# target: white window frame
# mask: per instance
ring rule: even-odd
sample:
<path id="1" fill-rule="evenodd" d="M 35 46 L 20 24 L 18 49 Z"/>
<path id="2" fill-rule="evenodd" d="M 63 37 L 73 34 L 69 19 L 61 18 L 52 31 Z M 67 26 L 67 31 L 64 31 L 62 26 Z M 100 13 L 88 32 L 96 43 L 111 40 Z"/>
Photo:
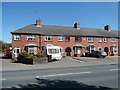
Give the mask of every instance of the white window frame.
<path id="1" fill-rule="evenodd" d="M 98 42 L 103 42 L 103 38 L 99 37 L 98 40 Z"/>
<path id="2" fill-rule="evenodd" d="M 75 54 L 80 54 L 81 56 L 82 52 L 82 47 L 75 47 Z"/>
<path id="3" fill-rule="evenodd" d="M 21 36 L 19 35 L 14 35 L 14 40 L 20 40 L 21 38 Z"/>
<path id="4" fill-rule="evenodd" d="M 44 41 L 52 41 L 52 36 L 44 36 Z M 50 40 L 47 39 L 51 38 L 50 39 Z"/>
<path id="5" fill-rule="evenodd" d="M 88 37 L 88 42 L 94 42 L 94 37 Z"/>
<path id="6" fill-rule="evenodd" d="M 111 42 L 114 43 L 116 42 L 116 38 L 111 38 Z"/>
<path id="7" fill-rule="evenodd" d="M 36 39 L 35 35 L 28 35 L 27 38 L 28 41 L 35 41 Z M 29 40 L 30 39 L 32 40 Z"/>
<path id="8" fill-rule="evenodd" d="M 64 41 L 64 37 L 62 36 L 58 36 L 58 41 Z"/>
<path id="9" fill-rule="evenodd" d="M 103 38 L 104 43 L 105 42 L 108 42 L 108 38 Z"/>

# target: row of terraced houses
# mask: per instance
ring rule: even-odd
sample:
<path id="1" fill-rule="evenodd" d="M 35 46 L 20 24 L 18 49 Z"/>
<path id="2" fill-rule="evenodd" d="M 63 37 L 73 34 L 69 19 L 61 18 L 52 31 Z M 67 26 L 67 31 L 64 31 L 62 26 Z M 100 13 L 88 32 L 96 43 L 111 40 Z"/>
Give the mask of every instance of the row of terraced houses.
<path id="1" fill-rule="evenodd" d="M 76 23 L 72 26 L 74 27 L 57 26 L 49 25 L 42 25 L 40 19 L 36 19 L 36 24 L 32 24 L 25 27 L 19 29 L 15 31 L 11 32 L 12 36 L 12 47 L 13 51 L 12 56 L 15 57 L 18 53 L 26 51 L 29 53 L 33 53 L 42 52 L 44 48 L 42 48 L 46 45 L 50 45 L 59 46 L 61 47 L 62 56 L 84 56 L 86 52 L 91 52 L 95 50 L 99 50 L 104 51 L 109 55 L 118 55 L 119 53 L 119 40 L 118 30 L 111 30 L 111 26 L 109 25 L 104 26 L 104 29 L 86 28 L 84 28 L 80 27 L 80 23 Z"/>

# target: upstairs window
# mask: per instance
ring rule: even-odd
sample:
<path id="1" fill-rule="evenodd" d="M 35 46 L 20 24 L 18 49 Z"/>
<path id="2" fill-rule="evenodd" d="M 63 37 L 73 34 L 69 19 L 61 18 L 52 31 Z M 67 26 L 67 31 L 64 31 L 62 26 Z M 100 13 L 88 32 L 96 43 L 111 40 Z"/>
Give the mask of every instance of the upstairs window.
<path id="1" fill-rule="evenodd" d="M 62 36 L 58 36 L 58 41 L 64 41 L 64 37 Z"/>
<path id="2" fill-rule="evenodd" d="M 98 42 L 102 42 L 102 38 L 100 36 L 98 39 Z"/>
<path id="3" fill-rule="evenodd" d="M 14 35 L 14 40 L 20 40 L 21 39 L 20 35 Z"/>
<path id="4" fill-rule="evenodd" d="M 66 36 L 65 39 L 66 42 L 69 42 L 70 40 L 70 36 Z"/>
<path id="5" fill-rule="evenodd" d="M 52 41 L 52 36 L 44 36 L 44 40 L 47 41 Z"/>
<path id="6" fill-rule="evenodd" d="M 116 42 L 116 38 L 111 38 L 111 42 L 115 43 Z"/>
<path id="7" fill-rule="evenodd" d="M 108 39 L 107 38 L 103 38 L 104 43 L 105 42 L 108 42 Z"/>
<path id="8" fill-rule="evenodd" d="M 81 42 L 82 41 L 82 37 L 80 37 L 76 36 L 75 38 L 75 42 Z"/>
<path id="9" fill-rule="evenodd" d="M 94 38 L 92 37 L 88 37 L 88 42 L 94 42 Z"/>
<path id="10" fill-rule="evenodd" d="M 35 41 L 36 37 L 33 35 L 28 35 L 27 38 L 28 41 Z"/>

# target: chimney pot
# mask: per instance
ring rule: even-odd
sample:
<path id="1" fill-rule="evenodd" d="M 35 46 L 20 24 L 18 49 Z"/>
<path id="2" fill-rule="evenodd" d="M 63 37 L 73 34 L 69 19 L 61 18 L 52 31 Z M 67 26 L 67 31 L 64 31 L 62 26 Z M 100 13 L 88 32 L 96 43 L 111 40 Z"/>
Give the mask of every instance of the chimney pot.
<path id="1" fill-rule="evenodd" d="M 41 22 L 40 18 L 36 20 L 36 24 L 39 28 L 41 26 Z"/>
<path id="2" fill-rule="evenodd" d="M 74 24 L 74 28 L 80 29 L 80 23 L 79 22 Z"/>
<path id="3" fill-rule="evenodd" d="M 110 31 L 111 31 L 111 26 L 110 25 L 106 25 L 104 28 L 105 30 Z"/>

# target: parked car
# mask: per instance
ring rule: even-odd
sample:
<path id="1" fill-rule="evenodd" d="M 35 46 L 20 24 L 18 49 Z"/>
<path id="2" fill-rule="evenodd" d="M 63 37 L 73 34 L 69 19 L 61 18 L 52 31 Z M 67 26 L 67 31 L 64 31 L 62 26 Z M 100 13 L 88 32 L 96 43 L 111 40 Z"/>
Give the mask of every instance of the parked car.
<path id="1" fill-rule="evenodd" d="M 100 58 L 105 58 L 107 55 L 107 53 L 103 51 L 94 51 L 92 52 L 87 54 L 87 56 Z"/>
<path id="2" fill-rule="evenodd" d="M 12 57 L 12 53 L 10 51 L 8 54 L 2 57 L 3 58 L 7 59 L 11 59 Z"/>

